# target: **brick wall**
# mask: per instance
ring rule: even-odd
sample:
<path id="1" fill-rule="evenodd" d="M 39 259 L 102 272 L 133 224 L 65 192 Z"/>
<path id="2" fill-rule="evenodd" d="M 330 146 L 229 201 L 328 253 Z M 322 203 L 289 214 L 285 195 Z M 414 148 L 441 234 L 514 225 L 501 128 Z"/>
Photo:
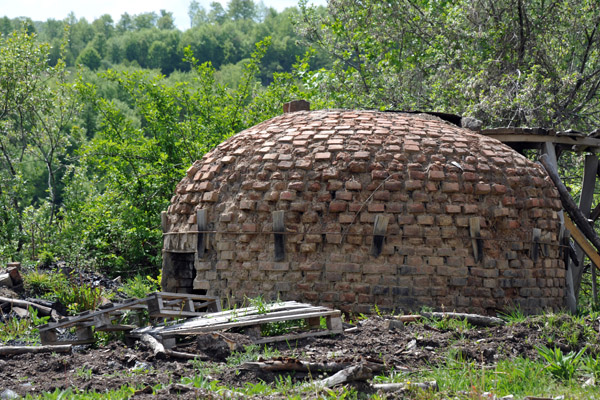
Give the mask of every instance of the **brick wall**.
<path id="1" fill-rule="evenodd" d="M 557 241 L 560 204 L 557 192 L 540 167 L 497 141 L 443 122 L 395 113 L 327 110 L 291 113 L 266 121 L 229 139 L 192 166 L 178 186 L 168 211 L 168 233 L 165 237 L 164 290 L 190 290 L 189 284 L 169 275 L 170 252 L 195 252 L 197 237 L 196 210 L 207 210 L 206 252 L 201 259 L 195 257 L 195 288 L 236 301 L 259 295 L 321 304 L 355 312 L 369 312 L 376 303 L 379 308 L 407 311 L 429 306 L 440 309 L 489 313 L 515 303 L 528 312 L 563 306 L 565 272 Z M 285 211 L 285 260 L 274 261 L 273 211 Z M 377 215 L 385 216 L 388 223 L 380 254 L 373 254 L 373 224 Z M 476 260 L 470 228 L 473 222 L 479 222 L 482 256 Z M 541 242 L 533 257 L 532 229 L 541 229 Z"/>

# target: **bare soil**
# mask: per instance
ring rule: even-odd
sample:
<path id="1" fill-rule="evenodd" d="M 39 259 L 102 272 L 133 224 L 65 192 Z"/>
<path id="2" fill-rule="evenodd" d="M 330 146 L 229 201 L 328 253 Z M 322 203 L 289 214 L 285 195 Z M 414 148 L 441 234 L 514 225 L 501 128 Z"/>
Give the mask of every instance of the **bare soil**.
<path id="1" fill-rule="evenodd" d="M 462 333 L 455 330 L 441 330 L 428 323 L 413 323 L 402 326 L 398 329 L 389 329 L 386 317 L 373 316 L 357 323 L 355 330 L 339 335 L 305 339 L 291 343 L 283 342 L 271 345 L 279 351 L 281 357 L 293 358 L 308 362 L 358 362 L 365 360 L 383 363 L 387 369 L 413 370 L 444 362 L 449 350 L 453 348 L 465 357 L 483 364 L 493 364 L 500 359 L 521 357 L 538 358 L 535 346 L 548 344 L 548 337 L 535 321 L 491 328 L 474 328 Z M 181 393 L 182 388 L 161 389 L 157 397 L 152 395 L 152 388 L 159 384 L 178 383 L 182 377 L 197 375 L 198 371 L 190 362 L 172 359 L 155 359 L 151 352 L 140 343 L 129 347 L 118 340 L 106 345 L 77 346 L 70 355 L 56 354 L 18 355 L 0 357 L 0 391 L 8 388 L 21 395 L 59 389 L 74 388 L 99 392 L 119 388 L 124 385 L 132 385 L 140 389 L 134 398 L 172 398 L 174 390 L 182 398 L 198 398 L 199 391 Z M 272 382 L 281 374 L 249 371 L 226 365 L 221 354 L 205 364 L 204 374 L 209 371 L 210 379 L 216 379 L 227 387 L 241 387 L 247 382 Z M 177 345 L 177 350 L 207 355 L 199 350 L 196 340 L 190 337 Z M 292 374 L 293 381 L 321 378 L 297 372 Z M 553 343 L 567 351 L 571 349 L 568 343 L 558 340 Z M 203 393 L 202 398 L 210 397 L 210 393 Z"/>

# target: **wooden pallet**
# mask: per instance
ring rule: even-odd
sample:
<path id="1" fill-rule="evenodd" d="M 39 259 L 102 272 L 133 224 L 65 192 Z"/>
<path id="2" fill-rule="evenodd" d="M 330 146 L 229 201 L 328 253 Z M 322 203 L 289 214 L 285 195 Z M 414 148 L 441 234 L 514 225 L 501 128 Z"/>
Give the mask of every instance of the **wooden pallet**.
<path id="1" fill-rule="evenodd" d="M 221 306 L 219 298 L 215 297 L 182 293 L 156 292 L 143 299 L 136 299 L 114 304 L 110 303 L 94 311 L 87 311 L 71 317 L 66 317 L 54 323 L 49 323 L 38 327 L 43 345 L 52 344 L 88 344 L 94 342 L 93 331 L 131 331 L 139 326 L 119 323 L 125 311 L 130 310 L 136 311 L 147 310 L 150 318 L 179 318 L 196 317 L 211 311 L 221 311 Z M 72 340 L 59 339 L 58 329 L 65 329 L 68 328 L 76 328 L 76 339 Z"/>
<path id="2" fill-rule="evenodd" d="M 100 307 L 100 309 L 95 311 L 86 311 L 75 316 L 62 318 L 58 322 L 45 324 L 38 327 L 42 344 L 44 345 L 59 344 L 87 344 L 95 342 L 92 327 L 98 331 L 128 331 L 137 327 L 134 325 L 127 325 L 116 323 L 122 316 L 124 311 L 129 310 L 137 310 L 146 309 L 146 299 L 137 299 L 119 303 L 110 303 Z M 68 340 L 58 339 L 58 329 L 72 328 L 76 327 L 76 339 L 72 340 Z"/>
<path id="3" fill-rule="evenodd" d="M 133 330 L 129 334 L 137 338 L 145 333 L 165 339 L 180 336 L 191 335 L 234 328 L 254 328 L 269 323 L 299 320 L 305 320 L 309 331 L 294 333 L 271 337 L 260 337 L 253 341 L 257 343 L 266 343 L 278 341 L 299 339 L 309 337 L 342 333 L 341 311 L 292 301 L 265 305 L 267 306 L 259 308 L 250 307 L 212 313 L 191 319 L 175 325 L 150 327 Z M 320 323 L 321 316 L 326 319 L 326 328 L 321 330 Z"/>
<path id="4" fill-rule="evenodd" d="M 182 293 L 156 292 L 149 295 L 146 301 L 150 318 L 159 318 L 164 317 L 168 318 L 195 317 L 208 312 L 217 312 L 222 310 L 219 297 L 201 295 L 197 295 Z"/>

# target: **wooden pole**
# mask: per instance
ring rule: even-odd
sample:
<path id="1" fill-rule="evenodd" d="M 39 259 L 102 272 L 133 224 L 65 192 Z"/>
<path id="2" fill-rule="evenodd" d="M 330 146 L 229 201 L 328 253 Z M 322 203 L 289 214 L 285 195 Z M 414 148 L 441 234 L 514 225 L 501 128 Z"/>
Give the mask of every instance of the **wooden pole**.
<path id="1" fill-rule="evenodd" d="M 577 310 L 577 299 L 576 294 L 577 292 L 573 284 L 573 276 L 575 271 L 574 264 L 570 261 L 570 257 L 566 257 L 565 269 L 567 269 L 566 274 L 565 287 L 566 285 L 566 304 L 570 312 L 575 313 Z M 543 144 L 543 155 L 539 158 L 544 158 L 546 162 L 553 171 L 555 171 L 555 177 L 558 178 L 558 172 L 557 174 L 558 164 L 555 149 L 553 144 L 547 142 Z M 558 214 L 561 223 L 561 227 L 564 226 L 564 217 L 562 209 Z M 562 186 L 562 182 L 558 179 L 558 180 Z M 548 172 L 548 168 L 544 167 Z M 568 250 L 566 254 L 569 254 Z"/>

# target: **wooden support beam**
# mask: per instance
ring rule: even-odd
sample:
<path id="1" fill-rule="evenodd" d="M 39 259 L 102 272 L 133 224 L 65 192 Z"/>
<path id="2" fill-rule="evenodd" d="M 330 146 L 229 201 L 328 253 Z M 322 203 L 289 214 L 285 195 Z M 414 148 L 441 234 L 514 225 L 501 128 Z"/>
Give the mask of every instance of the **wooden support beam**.
<path id="1" fill-rule="evenodd" d="M 473 252 L 475 261 L 478 262 L 482 260 L 483 256 L 483 241 L 481 237 L 480 228 L 480 221 L 478 217 L 473 217 L 469 219 L 469 230 L 472 241 Z"/>
<path id="2" fill-rule="evenodd" d="M 568 216 L 565 216 L 565 226 L 570 232 L 572 237 L 575 241 L 585 253 L 596 267 L 599 268 L 600 262 L 600 255 L 594 247 L 590 243 L 582 232 L 573 222 Z"/>
<path id="3" fill-rule="evenodd" d="M 284 222 L 285 215 L 285 211 L 273 211 L 272 215 L 273 221 L 274 245 L 274 261 L 285 261 L 285 220 Z"/>
<path id="4" fill-rule="evenodd" d="M 374 223 L 373 240 L 371 251 L 371 256 L 377 257 L 382 253 L 383 247 L 385 237 L 389 221 L 389 216 L 380 215 L 376 215 Z"/>
<path id="5" fill-rule="evenodd" d="M 206 235 L 205 231 L 207 230 L 207 209 L 200 209 L 196 211 L 198 235 L 197 238 L 197 258 L 201 260 L 204 256 L 206 247 Z"/>
<path id="6" fill-rule="evenodd" d="M 570 312 L 575 313 L 577 310 L 576 290 L 573 284 L 574 266 L 570 261 L 570 251 L 567 250 L 565 260 L 565 268 L 567 269 L 566 278 L 566 291 L 565 293 L 567 306 Z M 564 186 L 558 177 L 558 160 L 556 154 L 555 148 L 553 143 L 547 142 L 543 144 L 542 151 L 543 153 L 540 157 L 540 162 L 542 162 L 542 157 L 547 165 L 542 164 L 550 176 L 549 169 L 556 172 L 553 174 L 558 181 L 564 188 Z M 561 224 L 564 224 L 564 214 L 562 210 L 557 213 Z M 558 188 L 554 178 L 552 180 Z M 568 240 L 566 243 L 569 244 Z"/>

